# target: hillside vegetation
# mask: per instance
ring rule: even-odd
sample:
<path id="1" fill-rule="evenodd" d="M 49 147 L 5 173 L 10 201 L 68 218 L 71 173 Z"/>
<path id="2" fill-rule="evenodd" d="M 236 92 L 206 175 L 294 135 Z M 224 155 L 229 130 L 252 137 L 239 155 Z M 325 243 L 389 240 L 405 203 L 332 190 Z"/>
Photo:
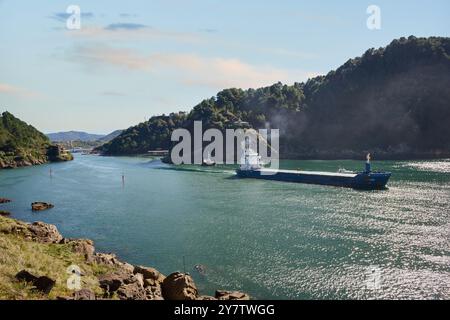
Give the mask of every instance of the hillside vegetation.
<path id="1" fill-rule="evenodd" d="M 144 153 L 151 149 L 171 147 L 170 137 L 172 130 L 178 127 L 191 128 L 193 121 L 202 120 L 204 129 L 211 127 L 223 129 L 236 127 L 239 120 L 247 122 L 254 128 L 263 128 L 267 125 L 281 130 L 280 155 L 285 158 L 359 158 L 369 151 L 375 153 L 378 159 L 385 158 L 441 157 L 450 155 L 450 38 L 435 37 L 420 38 L 412 37 L 395 40 L 385 48 L 367 50 L 362 56 L 349 60 L 338 69 L 303 83 L 288 85 L 277 83 L 269 87 L 245 90 L 233 88 L 221 91 L 216 96 L 202 101 L 188 113 L 176 113 L 153 117 L 149 120 L 126 130 L 119 136 L 97 150 L 107 155 L 119 155 Z"/>
<path id="2" fill-rule="evenodd" d="M 73 159 L 69 153 L 65 153 L 56 146 L 52 145 L 50 141 L 47 137 L 32 126 L 15 117 L 10 112 L 4 112 L 0 118 L 0 168 L 12 168 L 46 163 L 49 161 L 64 161 Z"/>

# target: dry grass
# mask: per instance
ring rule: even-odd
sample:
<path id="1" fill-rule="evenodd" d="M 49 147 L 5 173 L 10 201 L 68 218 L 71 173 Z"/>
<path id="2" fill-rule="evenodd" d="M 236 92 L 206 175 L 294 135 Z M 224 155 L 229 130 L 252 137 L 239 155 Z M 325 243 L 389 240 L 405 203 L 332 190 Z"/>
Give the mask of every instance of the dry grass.
<path id="1" fill-rule="evenodd" d="M 0 216 L 0 299 L 54 299 L 58 296 L 67 296 L 74 293 L 66 287 L 67 279 L 71 275 L 65 271 L 70 265 L 75 264 L 81 268 L 83 274 L 82 279 L 82 288 L 92 289 L 95 292 L 100 294 L 101 290 L 98 284 L 97 276 L 112 271 L 105 266 L 85 264 L 84 257 L 71 251 L 71 246 L 64 244 L 43 244 L 31 241 L 27 241 L 22 238 L 7 232 L 14 225 L 19 225 L 24 223 Z M 18 282 L 15 278 L 16 273 L 24 269 L 37 276 L 47 276 L 57 281 L 56 284 L 48 296 L 35 291 L 30 285 Z"/>

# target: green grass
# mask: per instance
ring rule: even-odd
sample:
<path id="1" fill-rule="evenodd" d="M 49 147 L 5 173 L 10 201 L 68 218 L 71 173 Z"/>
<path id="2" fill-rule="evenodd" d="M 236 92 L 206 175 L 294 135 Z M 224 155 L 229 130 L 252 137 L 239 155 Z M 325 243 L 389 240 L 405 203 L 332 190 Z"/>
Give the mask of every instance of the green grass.
<path id="1" fill-rule="evenodd" d="M 16 299 L 20 300 L 25 299 L 54 299 L 59 296 L 71 296 L 73 292 L 66 287 L 67 278 L 71 275 L 66 272 L 68 266 L 74 264 L 80 267 L 83 273 L 82 280 L 82 288 L 90 289 L 100 295 L 102 291 L 98 283 L 97 276 L 114 270 L 104 265 L 87 264 L 83 256 L 79 254 L 73 253 L 71 244 L 44 244 L 25 240 L 21 237 L 13 234 L 8 234 L 13 226 L 25 225 L 18 221 L 4 217 L 0 217 L 0 299 L 7 300 Z M 35 291 L 32 286 L 25 283 L 20 283 L 15 278 L 15 274 L 24 269 L 37 276 L 47 276 L 57 281 L 56 284 L 48 296 Z"/>

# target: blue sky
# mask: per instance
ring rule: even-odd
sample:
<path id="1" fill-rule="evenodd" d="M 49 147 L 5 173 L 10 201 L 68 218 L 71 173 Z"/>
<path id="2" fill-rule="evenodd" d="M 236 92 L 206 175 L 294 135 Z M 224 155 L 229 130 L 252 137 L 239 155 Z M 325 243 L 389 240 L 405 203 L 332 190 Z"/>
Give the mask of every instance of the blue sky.
<path id="1" fill-rule="evenodd" d="M 450 36 L 449 0 L 408 1 L 404 0 L 294 1 L 224 1 L 212 0 L 120 1 L 100 0 L 78 1 L 24 1 L 0 0 L 0 109 L 9 111 L 44 132 L 82 130 L 94 133 L 103 133 L 137 124 L 154 115 L 182 110 L 187 111 L 203 99 L 214 95 L 223 88 L 232 87 L 246 88 L 267 85 L 280 81 L 290 84 L 303 81 L 336 68 L 350 58 L 361 55 L 367 48 L 385 46 L 395 38 L 411 36 Z M 70 5 L 79 5 L 82 13 L 80 30 L 67 30 L 65 9 Z M 368 6 L 374 4 L 381 8 L 381 30 L 369 30 L 366 25 Z"/>

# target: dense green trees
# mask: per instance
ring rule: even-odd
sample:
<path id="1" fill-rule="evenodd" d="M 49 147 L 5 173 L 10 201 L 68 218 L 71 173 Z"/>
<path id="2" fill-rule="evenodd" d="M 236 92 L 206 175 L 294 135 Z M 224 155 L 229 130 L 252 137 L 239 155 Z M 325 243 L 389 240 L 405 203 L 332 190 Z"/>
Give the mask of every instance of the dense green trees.
<path id="1" fill-rule="evenodd" d="M 350 158 L 359 157 L 366 151 L 377 152 L 378 158 L 411 157 L 436 157 L 450 154 L 450 39 L 437 37 L 425 38 L 408 37 L 395 40 L 385 48 L 369 49 L 360 57 L 348 60 L 344 65 L 326 75 L 313 78 L 304 83 L 296 83 L 290 86 L 279 83 L 263 88 L 245 90 L 233 88 L 221 91 L 216 96 L 202 101 L 188 114 L 181 113 L 155 117 L 125 131 L 120 136 L 101 148 L 105 154 L 130 154 L 143 153 L 150 149 L 170 147 L 170 135 L 172 130 L 178 127 L 191 128 L 194 120 L 202 120 L 204 129 L 211 127 L 223 129 L 236 127 L 239 120 L 249 122 L 255 129 L 268 126 L 281 129 L 281 156 L 305 158 Z"/>
<path id="2" fill-rule="evenodd" d="M 48 161 L 63 161 L 72 159 L 71 155 L 67 153 L 59 153 L 57 148 L 56 154 L 48 138 L 42 133 L 37 130 L 32 126 L 25 123 L 8 112 L 3 112 L 0 118 L 0 168 L 13 168 L 13 167 L 44 163 Z M 49 150 L 53 150 L 53 158 L 49 160 Z"/>
<path id="3" fill-rule="evenodd" d="M 96 149 L 108 155 L 134 154 L 145 153 L 149 150 L 156 149 L 169 149 L 171 144 L 170 142 L 171 132 L 175 129 L 183 126 L 186 120 L 186 114 L 181 112 L 179 113 L 172 113 L 167 116 L 165 115 L 153 117 L 148 121 L 123 131 L 121 135 L 100 147 Z"/>

